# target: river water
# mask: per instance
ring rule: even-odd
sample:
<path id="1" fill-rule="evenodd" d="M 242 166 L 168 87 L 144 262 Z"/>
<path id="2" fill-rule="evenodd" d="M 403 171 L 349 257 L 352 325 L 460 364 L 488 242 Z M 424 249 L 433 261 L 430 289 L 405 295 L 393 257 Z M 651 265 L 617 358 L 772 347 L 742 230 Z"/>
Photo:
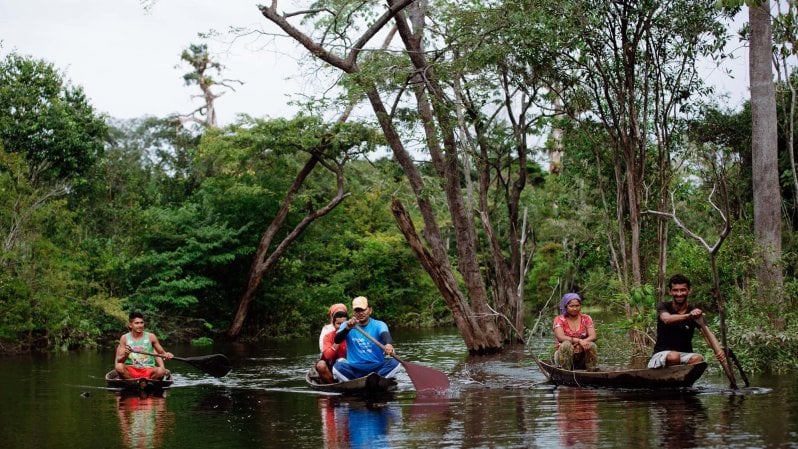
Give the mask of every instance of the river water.
<path id="1" fill-rule="evenodd" d="M 289 342 L 268 342 L 258 345 L 219 345 L 212 348 L 168 347 L 175 354 L 184 357 L 220 352 L 231 358 L 235 369 L 225 378 L 213 379 L 185 363 L 168 361 L 176 382 L 164 397 L 128 397 L 106 388 L 103 378 L 114 356 L 111 350 L 3 359 L 0 374 L 0 448 L 201 448 L 205 449 L 264 448 L 661 448 L 798 448 L 798 382 L 794 376 L 751 376 L 752 387 L 736 393 L 729 390 L 715 362 L 691 390 L 662 393 L 550 387 L 526 350 L 519 347 L 491 357 L 469 357 L 458 335 L 453 330 L 423 333 L 394 332 L 398 354 L 408 361 L 440 369 L 450 375 L 452 389 L 445 395 L 418 397 L 404 371 L 399 375 L 399 390 L 389 397 L 366 400 L 315 392 L 305 387 L 304 374 L 317 357 L 318 345 L 315 337 Z"/>

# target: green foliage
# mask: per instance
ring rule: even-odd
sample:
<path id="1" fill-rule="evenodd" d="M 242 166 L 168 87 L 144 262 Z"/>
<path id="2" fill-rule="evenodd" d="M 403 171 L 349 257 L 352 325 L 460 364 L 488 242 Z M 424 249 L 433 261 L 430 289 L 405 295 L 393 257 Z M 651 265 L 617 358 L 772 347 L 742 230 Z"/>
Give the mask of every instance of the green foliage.
<path id="1" fill-rule="evenodd" d="M 225 67 L 217 61 L 214 61 L 209 54 L 207 44 L 190 44 L 188 48 L 181 53 L 181 60 L 191 66 L 193 70 L 183 75 L 184 80 L 186 85 L 198 84 L 199 85 L 210 86 L 216 83 L 208 72 L 212 70 L 219 72 Z"/>
<path id="2" fill-rule="evenodd" d="M 133 290 L 128 300 L 127 307 L 132 310 L 146 311 L 147 313 L 166 312 L 191 315 L 193 308 L 200 300 L 197 296 L 220 287 L 215 275 L 219 267 L 227 266 L 238 257 L 248 253 L 250 249 L 240 244 L 240 236 L 247 228 L 231 229 L 223 222 L 195 204 L 188 203 L 177 209 L 151 208 L 142 217 L 145 222 L 142 246 L 148 248 L 142 254 L 133 258 L 126 268 Z"/>
<path id="3" fill-rule="evenodd" d="M 641 335 L 653 335 L 656 323 L 656 300 L 655 289 L 650 285 L 642 285 L 642 286 L 634 288 L 628 293 L 619 293 L 613 296 L 611 302 L 612 310 L 623 312 L 629 311 L 629 313 L 619 313 L 620 318 L 616 325 L 621 329 L 635 332 Z"/>
<path id="4" fill-rule="evenodd" d="M 267 335 L 297 336 L 313 334 L 321 324 L 328 320 L 327 311 L 329 305 L 336 302 L 349 303 L 354 296 L 363 295 L 368 297 L 374 308 L 374 316 L 390 323 L 392 327 L 409 326 L 427 326 L 449 322 L 450 314 L 428 277 L 416 260 L 396 228 L 388 207 L 390 196 L 399 187 L 384 179 L 383 170 L 391 172 L 391 163 L 381 160 L 372 165 L 360 160 L 350 164 L 349 178 L 352 195 L 339 207 L 323 220 L 315 222 L 290 249 L 279 265 L 264 282 L 261 296 L 250 315 L 252 326 Z"/>
<path id="5" fill-rule="evenodd" d="M 35 348 L 69 348 L 91 344 L 102 332 L 105 322 L 102 318 L 90 319 L 99 311 L 88 298 L 93 289 L 92 284 L 85 279 L 83 254 L 72 245 L 77 239 L 76 215 L 67 208 L 67 203 L 57 187 L 48 187 L 45 183 L 35 187 L 29 179 L 29 168 L 22 153 L 6 153 L 0 146 L 0 235 L 3 243 L 0 251 L 0 343 L 6 352 L 26 351 Z"/>
<path id="6" fill-rule="evenodd" d="M 798 315 L 795 311 L 798 294 L 798 286 L 794 280 L 785 284 L 785 304 L 779 306 L 764 304 L 757 297 L 751 297 L 745 292 L 732 298 L 728 308 L 728 317 L 726 321 L 729 328 L 729 344 L 746 370 L 764 371 L 778 373 L 790 372 L 798 369 Z M 777 321 L 783 322 L 783 328 L 779 328 Z"/>
<path id="7" fill-rule="evenodd" d="M 214 340 L 209 337 L 205 336 L 203 337 L 197 338 L 192 340 L 191 343 L 194 346 L 209 346 L 213 344 Z"/>
<path id="8" fill-rule="evenodd" d="M 223 130 L 189 131 L 169 119 L 150 117 L 109 123 L 108 133 L 80 89 L 69 85 L 50 64 L 11 54 L 0 63 L 0 232 L 0 350 L 65 349 L 91 344 L 122 331 L 128 309 L 147 312 L 151 329 L 162 335 L 208 345 L 228 325 L 246 282 L 254 250 L 298 171 L 314 153 L 346 165 L 346 202 L 307 229 L 263 281 L 246 328 L 247 337 L 303 338 L 316 335 L 330 304 L 365 294 L 375 307 L 375 316 L 396 327 L 451 324 L 451 313 L 400 234 L 388 207 L 391 198 L 412 198 L 401 170 L 393 159 L 367 160 L 385 140 L 369 123 L 326 123 L 319 110 L 363 98 L 358 83 L 373 82 L 380 91 L 398 95 L 391 112 L 409 149 L 417 142 L 419 115 L 409 102 L 411 67 L 407 54 L 364 50 L 358 60 L 360 74 L 341 77 L 342 102 L 307 106 L 317 114 L 270 120 L 245 117 Z M 629 309 L 629 317 L 602 327 L 602 347 L 622 348 L 629 331 L 653 334 L 657 240 L 656 219 L 644 217 L 641 239 L 646 285 L 623 285 L 614 265 L 620 229 L 627 229 L 627 217 L 617 215 L 624 198 L 618 140 L 599 112 L 622 96 L 604 96 L 588 79 L 590 46 L 611 80 L 621 79 L 621 61 L 607 53 L 613 46 L 610 3 L 594 1 L 557 3 L 523 0 L 488 2 L 473 1 L 431 3 L 427 42 L 440 46 L 428 54 L 444 87 L 459 81 L 470 109 L 464 118 L 467 129 L 498 117 L 480 132 L 487 152 L 474 162 L 485 163 L 502 176 L 490 184 L 488 211 L 502 242 L 510 235 L 505 191 L 520 172 L 529 176 L 520 206 L 526 208 L 535 248 L 525 285 L 528 311 L 565 291 L 579 290 L 590 306 L 607 306 L 615 317 Z M 761 306 L 755 296 L 750 187 L 750 107 L 738 112 L 707 108 L 686 123 L 694 97 L 709 93 L 697 78 L 679 72 L 678 62 L 704 56 L 723 57 L 716 13 L 709 2 L 680 1 L 672 3 L 641 2 L 629 14 L 652 14 L 646 42 L 630 53 L 648 65 L 658 58 L 660 71 L 633 67 L 638 96 L 623 101 L 638 106 L 653 95 L 671 94 L 680 109 L 668 115 L 668 146 L 663 148 L 664 169 L 656 145 L 644 143 L 639 154 L 645 190 L 640 207 L 654 209 L 657 191 L 672 191 L 680 218 L 692 229 L 710 239 L 717 234 L 717 214 L 706 201 L 711 185 L 705 154 L 714 154 L 728 172 L 735 226 L 718 259 L 731 346 L 750 368 L 789 369 L 795 365 L 795 307 L 797 262 L 794 232 L 785 233 L 786 300 L 781 310 Z M 315 35 L 343 55 L 351 49 L 351 35 L 384 10 L 380 5 L 327 0 L 314 3 L 320 13 L 306 16 L 317 26 Z M 716 320 L 716 307 L 710 294 L 711 274 L 706 251 L 670 225 L 667 272 L 683 272 L 694 280 L 694 298 Z M 287 229 L 328 199 L 334 186 L 330 172 L 314 170 L 290 207 Z M 562 129 L 563 161 L 558 175 L 544 174 L 536 152 L 554 148 L 554 138 L 531 150 L 525 167 L 519 167 L 516 149 L 554 128 Z M 423 195 L 435 205 L 445 238 L 450 238 L 451 218 L 445 213 L 436 166 L 430 161 L 417 163 L 426 183 Z M 505 87 L 535 101 L 519 130 L 497 110 L 505 99 Z M 205 46 L 190 46 L 182 58 L 196 68 L 211 61 Z M 661 137 L 662 118 L 639 116 L 647 138 Z M 780 168 L 785 192 L 790 192 L 789 159 L 782 137 Z M 771 316 L 784 317 L 784 331 L 768 327 Z M 784 203 L 794 229 L 794 201 Z M 434 105 L 453 116 L 455 103 Z M 658 91 L 644 90 L 658 78 L 664 83 Z M 202 83 L 197 69 L 184 80 Z M 545 116 L 554 105 L 556 119 Z"/>
<path id="9" fill-rule="evenodd" d="M 0 136 L 6 151 L 24 154 L 31 168 L 29 176 L 50 179 L 74 178 L 86 172 L 102 154 L 106 125 L 89 103 L 82 89 L 70 85 L 64 81 L 62 75 L 49 63 L 11 53 L 0 62 Z"/>

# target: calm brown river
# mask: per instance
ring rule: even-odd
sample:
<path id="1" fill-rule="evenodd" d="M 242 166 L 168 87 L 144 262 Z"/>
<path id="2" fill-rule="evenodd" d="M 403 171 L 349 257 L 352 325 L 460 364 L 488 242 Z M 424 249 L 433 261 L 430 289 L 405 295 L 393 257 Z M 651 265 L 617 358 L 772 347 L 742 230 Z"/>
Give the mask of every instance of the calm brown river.
<path id="1" fill-rule="evenodd" d="M 168 363 L 176 383 L 165 397 L 123 397 L 105 388 L 103 374 L 111 368 L 112 350 L 47 356 L 7 358 L 2 360 L 0 399 L 0 446 L 4 448 L 162 448 L 223 449 L 246 448 L 778 448 L 798 448 L 798 382 L 794 376 L 751 376 L 753 388 L 737 394 L 730 393 L 715 362 L 690 391 L 659 393 L 556 388 L 543 383 L 545 379 L 522 348 L 493 357 L 469 358 L 459 337 L 452 331 L 429 333 L 394 332 L 398 353 L 403 359 L 439 369 L 450 375 L 453 389 L 445 396 L 417 397 L 406 374 L 399 376 L 399 391 L 390 397 L 369 401 L 313 392 L 305 386 L 304 373 L 317 356 L 317 338 L 288 342 L 268 342 L 258 346 L 217 346 L 213 348 L 166 347 L 182 357 L 221 352 L 230 356 L 235 368 L 226 378 L 214 379 L 177 360 Z"/>

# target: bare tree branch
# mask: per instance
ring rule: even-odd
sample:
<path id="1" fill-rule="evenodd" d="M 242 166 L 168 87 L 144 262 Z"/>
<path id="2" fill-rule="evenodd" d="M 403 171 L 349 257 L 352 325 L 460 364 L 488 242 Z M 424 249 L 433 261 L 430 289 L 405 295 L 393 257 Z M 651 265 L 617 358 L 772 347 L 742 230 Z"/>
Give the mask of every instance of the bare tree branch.
<path id="1" fill-rule="evenodd" d="M 277 0 L 273 0 L 270 6 L 258 5 L 261 13 L 307 49 L 315 56 L 334 66 L 348 73 L 353 73 L 356 69 L 357 58 L 360 52 L 368 42 L 372 38 L 403 9 L 416 0 L 403 0 L 389 6 L 388 10 L 369 27 L 354 44 L 346 58 L 342 58 L 332 53 L 287 21 L 288 16 L 279 14 L 277 10 Z"/>
<path id="2" fill-rule="evenodd" d="M 731 231 L 731 224 L 726 215 L 715 203 L 712 198 L 716 190 L 716 186 L 714 186 L 707 200 L 715 210 L 719 212 L 724 224 L 724 228 L 720 234 L 718 239 L 714 245 L 710 246 L 703 237 L 698 235 L 687 227 L 676 215 L 675 204 L 673 192 L 670 194 L 673 207 L 672 212 L 668 213 L 659 211 L 649 210 L 645 212 L 654 215 L 669 217 L 676 225 L 684 231 L 687 235 L 701 243 L 708 252 L 713 255 L 716 254 L 723 242 Z"/>

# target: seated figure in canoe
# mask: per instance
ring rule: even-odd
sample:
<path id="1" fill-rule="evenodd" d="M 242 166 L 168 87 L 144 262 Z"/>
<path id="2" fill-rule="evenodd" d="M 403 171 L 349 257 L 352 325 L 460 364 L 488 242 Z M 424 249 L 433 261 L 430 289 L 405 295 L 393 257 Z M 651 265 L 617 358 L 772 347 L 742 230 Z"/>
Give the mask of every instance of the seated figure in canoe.
<path id="1" fill-rule="evenodd" d="M 121 336 L 117 348 L 115 358 L 115 369 L 121 379 L 162 379 L 168 372 L 165 367 L 164 360 L 173 358 L 173 354 L 164 350 L 155 334 L 145 332 L 145 322 L 143 316 L 140 312 L 130 312 L 128 326 L 129 332 Z M 157 353 L 164 357 L 158 357 L 144 354 L 140 352 Z"/>
<path id="2" fill-rule="evenodd" d="M 576 293 L 566 293 L 562 298 L 560 304 L 560 313 L 554 320 L 553 326 L 556 346 L 554 361 L 557 366 L 566 370 L 585 369 L 591 371 L 597 370 L 597 347 L 595 343 L 597 336 L 592 318 L 587 314 L 581 313 L 582 298 Z"/>
<path id="3" fill-rule="evenodd" d="M 348 315 L 348 310 L 345 304 L 337 303 L 330 306 L 328 313 L 330 319 L 322 328 L 319 335 L 319 348 L 320 352 L 324 352 L 324 338 L 328 333 L 336 331 L 339 327 L 334 325 L 333 320 L 333 316 L 336 312 L 341 311 L 346 312 Z"/>
<path id="4" fill-rule="evenodd" d="M 372 372 L 386 378 L 394 378 L 401 365 L 395 358 L 385 356 L 392 356 L 394 352 L 391 335 L 387 324 L 379 320 L 371 318 L 372 309 L 369 305 L 366 297 L 360 296 L 353 299 L 352 307 L 354 312 L 354 317 L 343 323 L 336 333 L 334 341 L 338 343 L 346 342 L 347 348 L 347 359 L 340 359 L 333 365 L 333 376 L 339 381 L 346 381 L 365 376 Z M 383 345 L 384 351 L 380 346 L 373 342 L 359 331 L 364 332 Z M 354 330 L 358 325 L 360 331 Z"/>
<path id="5" fill-rule="evenodd" d="M 344 341 L 339 344 L 334 342 L 336 333 L 342 323 L 348 321 L 348 313 L 345 305 L 341 304 L 335 304 L 330 309 L 330 324 L 324 326 L 324 330 L 330 326 L 328 332 L 322 334 L 321 356 L 320 360 L 316 363 L 316 370 L 321 380 L 326 383 L 333 383 L 335 380 L 332 373 L 332 367 L 338 360 L 346 357 L 346 342 Z"/>
<path id="6" fill-rule="evenodd" d="M 648 368 L 655 368 L 683 364 L 697 364 L 703 362 L 703 357 L 693 352 L 692 344 L 695 328 L 699 326 L 695 319 L 703 315 L 702 310 L 693 306 L 688 303 L 688 298 L 691 292 L 691 284 L 689 279 L 681 274 L 675 274 L 669 280 L 669 293 L 672 301 L 660 303 L 657 307 L 657 337 L 652 356 L 648 364 Z"/>

